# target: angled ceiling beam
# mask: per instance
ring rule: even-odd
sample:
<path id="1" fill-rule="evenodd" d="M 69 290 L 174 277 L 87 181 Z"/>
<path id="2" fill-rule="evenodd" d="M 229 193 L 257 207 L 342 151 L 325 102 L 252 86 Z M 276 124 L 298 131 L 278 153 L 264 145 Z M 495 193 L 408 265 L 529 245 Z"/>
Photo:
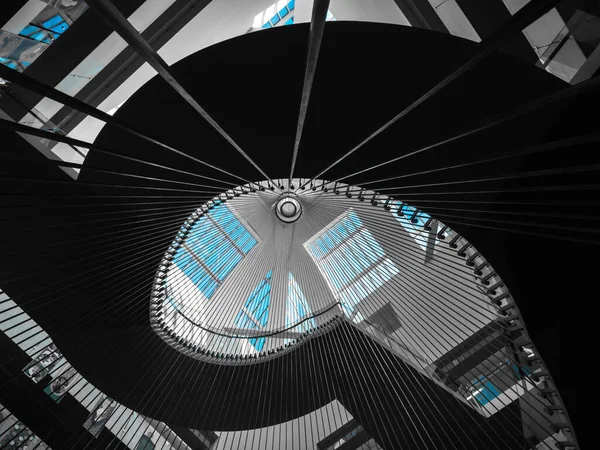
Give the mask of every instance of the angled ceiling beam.
<path id="1" fill-rule="evenodd" d="M 154 68 L 157 72 L 179 95 L 183 99 L 196 111 L 259 172 L 265 179 L 274 184 L 270 178 L 252 159 L 199 104 L 174 77 L 169 66 L 133 26 L 109 0 L 86 0 L 86 3 L 138 53 L 150 66 Z"/>
<path id="2" fill-rule="evenodd" d="M 72 147 L 81 147 L 94 150 L 99 153 L 109 155 L 116 158 L 178 173 L 230 185 L 229 187 L 213 186 L 224 190 L 231 189 L 231 186 L 236 187 L 236 184 L 210 177 L 179 169 L 174 168 L 124 155 L 118 153 L 106 148 L 80 140 L 69 137 L 65 135 L 41 129 L 39 129 L 10 120 L 0 118 L 0 129 L 10 129 L 16 132 L 38 137 L 41 139 L 47 139 L 53 141 L 64 143 Z M 79 165 L 68 165 L 63 161 L 48 159 L 60 166 L 79 168 L 85 168 L 89 166 L 83 164 Z"/>
<path id="3" fill-rule="evenodd" d="M 359 150 L 364 145 L 383 132 L 402 118 L 432 97 L 452 82 L 471 70 L 482 60 L 516 33 L 520 32 L 529 25 L 556 6 L 562 0 L 532 0 L 516 13 L 501 27 L 494 32 L 477 46 L 476 53 L 460 66 L 405 108 L 398 114 L 345 154 L 301 186 L 304 187 L 315 179 L 320 177 L 349 156 Z"/>
<path id="4" fill-rule="evenodd" d="M 75 98 L 17 71 L 0 64 L 0 77 L 31 91 L 74 109 L 78 110 L 90 116 L 114 126 L 119 129 L 169 151 L 194 161 L 237 179 L 248 183 L 255 184 L 244 178 L 240 177 L 218 167 L 203 161 L 153 138 L 150 137 L 139 131 L 132 128 L 124 122 L 80 100 Z"/>
<path id="5" fill-rule="evenodd" d="M 313 4 L 312 14 L 309 35 L 309 39 L 302 94 L 299 114 L 292 158 L 291 168 L 289 178 L 289 185 L 291 186 L 293 176 L 303 129 L 309 102 L 321 44 L 324 31 L 329 4 L 329 0 L 315 0 Z"/>

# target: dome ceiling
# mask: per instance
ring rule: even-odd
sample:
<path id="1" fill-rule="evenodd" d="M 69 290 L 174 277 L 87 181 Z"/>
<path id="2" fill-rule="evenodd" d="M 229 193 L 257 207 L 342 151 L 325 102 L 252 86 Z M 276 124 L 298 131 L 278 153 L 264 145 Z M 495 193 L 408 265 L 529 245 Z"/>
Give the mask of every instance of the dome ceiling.
<path id="1" fill-rule="evenodd" d="M 291 345 L 305 332 L 316 328 L 318 322 L 342 315 L 360 327 L 380 328 L 402 344 L 405 357 L 424 369 L 471 334 L 495 319 L 495 312 L 462 257 L 448 246 L 454 232 L 433 217 L 393 198 L 349 185 L 318 180 L 293 179 L 291 183 L 287 180 L 265 181 L 232 189 L 199 207 L 186 221 L 165 254 L 158 269 L 151 301 L 150 320 L 156 332 L 177 348 L 194 349 L 193 356 L 221 354 L 231 358 L 253 356 Z M 432 345 L 428 338 L 435 328 L 445 328 L 454 336 L 444 346 Z M 460 314 L 468 311 L 468 320 L 459 326 Z M 447 281 L 457 283 L 454 289 Z M 417 311 L 425 305 L 427 311 Z"/>
<path id="2" fill-rule="evenodd" d="M 66 183 L 57 172 L 41 170 L 48 183 L 17 181 L 19 192 L 3 201 L 18 205 L 23 195 L 39 206 L 36 217 L 18 211 L 4 226 L 6 234 L 15 237 L 5 246 L 12 259 L 2 261 L 2 286 L 48 331 L 75 367 L 114 398 L 144 414 L 182 425 L 221 429 L 262 426 L 298 416 L 346 394 L 332 391 L 289 407 L 274 399 L 271 412 L 252 424 L 228 414 L 218 416 L 220 404 L 210 383 L 197 383 L 199 377 L 214 383 L 245 411 L 253 412 L 259 398 L 234 382 L 242 372 L 188 356 L 159 327 L 160 313 L 152 311 L 153 288 L 174 238 L 195 212 L 209 201 L 246 181 L 256 184 L 264 178 L 160 79 L 154 78 L 117 111 L 116 117 L 189 155 L 218 167 L 220 172 L 144 142 L 108 125 L 95 142 L 128 157 L 144 159 L 155 166 L 144 166 L 91 149 L 77 183 Z M 551 76 L 500 53 L 495 53 L 322 176 L 391 198 L 397 211 L 404 203 L 432 217 L 473 245 L 472 252 L 481 252 L 509 287 L 543 356 L 551 353 L 544 321 L 555 314 L 543 308 L 545 299 L 570 292 L 568 287 L 546 286 L 541 280 L 556 279 L 560 273 L 553 258 L 540 258 L 550 241 L 561 258 L 583 242 L 597 243 L 588 230 L 561 223 L 552 204 L 566 205 L 560 214 L 573 213 L 573 202 L 582 200 L 580 193 L 559 186 L 594 184 L 590 173 L 551 175 L 551 169 L 589 165 L 594 156 L 579 151 L 565 164 L 558 146 L 542 155 L 538 144 L 590 132 L 592 123 L 580 120 L 568 102 L 527 112 L 505 122 L 495 119 L 530 101 L 559 91 L 565 87 Z M 227 274 L 215 265 L 199 287 L 185 264 L 169 265 L 192 281 L 184 289 L 210 299 L 192 321 L 230 333 L 244 331 L 245 351 L 219 351 L 234 354 L 250 354 L 287 345 L 297 336 L 290 334 L 264 340 L 249 331 L 305 332 L 316 312 L 344 299 L 314 246 L 321 233 L 341 221 L 351 225 L 356 214 L 392 261 L 378 278 L 401 279 L 400 274 L 429 278 L 428 287 L 441 269 L 415 269 L 415 258 L 426 258 L 426 251 L 390 210 L 330 191 L 296 191 L 298 206 L 279 205 L 280 188 L 234 196 L 205 215 L 229 214 L 242 225 L 231 228 L 248 234 L 227 248 L 241 258 Z M 307 181 L 350 150 L 455 68 L 461 65 L 474 48 L 474 43 L 417 29 L 370 24 L 333 23 L 326 28 L 295 172 L 297 178 Z M 175 64 L 172 69 L 187 90 L 272 179 L 287 179 L 299 110 L 308 26 L 293 26 L 248 35 L 212 46 Z M 315 388 L 330 375 L 330 364 L 343 364 L 343 357 L 327 355 L 327 336 L 311 344 L 322 363 L 304 366 L 288 352 L 274 362 L 251 370 L 256 392 L 270 389 L 284 367 L 315 367 L 315 376 L 302 375 L 307 388 Z M 352 305 L 347 319 L 374 318 L 386 299 L 410 298 L 406 285 L 388 283 L 372 307 Z M 351 327 L 335 338 L 358 344 L 351 352 L 368 351 L 368 342 Z M 399 311 L 396 326 L 413 339 L 421 326 Z M 411 248 L 403 253 L 385 233 L 396 229 Z M 432 145 L 483 124 L 480 131 L 442 146 Z M 452 261 L 461 261 L 459 273 L 474 275 L 464 258 L 453 248 Z M 202 414 L 193 415 L 199 398 L 208 399 Z M 36 273 L 37 288 L 23 274 Z M 297 358 L 311 358 L 304 345 Z M 283 384 L 295 381 L 284 370 Z M 424 359 L 431 362 L 441 355 L 427 354 Z M 145 392 L 155 393 L 151 403 L 145 400 Z M 171 271 L 172 280 L 183 280 L 182 275 Z M 297 314 L 288 314 L 291 298 Z M 263 298 L 270 292 L 268 309 Z M 114 173 L 101 167 L 118 167 Z"/>

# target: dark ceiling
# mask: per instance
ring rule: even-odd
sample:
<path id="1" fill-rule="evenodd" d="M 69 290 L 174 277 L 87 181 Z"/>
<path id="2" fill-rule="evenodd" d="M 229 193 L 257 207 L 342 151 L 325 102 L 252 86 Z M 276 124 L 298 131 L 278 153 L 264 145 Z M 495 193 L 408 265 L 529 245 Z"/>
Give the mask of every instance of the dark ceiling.
<path id="1" fill-rule="evenodd" d="M 78 182 L 73 182 L 14 136 L 0 156 L 3 257 L 0 262 L 0 284 L 52 337 L 69 361 L 94 385 L 130 408 L 173 423 L 207 429 L 217 425 L 234 428 L 239 424 L 212 424 L 208 419 L 222 404 L 202 400 L 214 383 L 232 379 L 222 376 L 224 369 L 188 359 L 163 342 L 148 326 L 149 291 L 160 257 L 191 210 L 208 198 L 199 187 L 146 179 L 151 177 L 203 184 L 199 178 L 124 161 L 91 151 Z M 423 208 L 465 236 L 492 264 L 512 291 L 531 335 L 556 380 L 579 434 L 586 391 L 580 384 L 583 350 L 594 322 L 588 312 L 593 301 L 599 210 L 594 164 L 599 162 L 592 145 L 576 144 L 526 156 L 520 148 L 598 131 L 591 112 L 598 103 L 597 90 L 582 96 L 569 97 L 525 113 L 466 137 L 346 180 L 355 184 L 514 153 L 511 158 L 379 183 L 377 188 L 391 187 L 398 198 Z M 338 22 L 327 24 L 297 164 L 296 177 L 311 177 L 369 135 L 465 61 L 477 44 L 421 29 L 375 24 Z M 188 57 L 173 66 L 174 74 L 195 98 L 271 178 L 288 176 L 301 95 L 308 26 L 301 25 L 245 35 L 216 45 Z M 534 99 L 569 88 L 554 77 L 497 51 L 327 173 L 324 178 L 334 179 L 459 134 Z M 115 116 L 186 153 L 247 179 L 260 180 L 260 175 L 157 76 L 121 107 Z M 106 126 L 95 143 L 127 155 L 202 175 L 221 178 L 221 173 Z M 222 388 L 233 398 L 252 400 L 245 385 L 233 382 Z M 284 383 L 309 374 L 289 373 L 283 364 L 273 364 Z M 298 413 L 283 409 L 280 417 L 292 417 Z M 539 173 L 549 169 L 564 169 L 562 174 Z M 136 175 L 123 177 L 97 168 Z M 204 414 L 188 414 L 201 408 Z M 328 401 L 325 394 L 316 404 Z"/>

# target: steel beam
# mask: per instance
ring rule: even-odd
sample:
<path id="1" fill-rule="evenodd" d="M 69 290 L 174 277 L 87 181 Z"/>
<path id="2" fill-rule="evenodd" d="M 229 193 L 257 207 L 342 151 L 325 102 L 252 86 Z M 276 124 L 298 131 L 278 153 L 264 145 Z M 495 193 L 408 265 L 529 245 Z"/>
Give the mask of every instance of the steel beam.
<path id="1" fill-rule="evenodd" d="M 293 176 L 303 129 L 310 98 L 311 91 L 317 64 L 327 16 L 330 0 L 315 0 L 313 4 L 312 14 L 309 35 L 309 40 L 301 101 L 295 139 L 290 173 L 289 178 L 289 185 L 291 186 Z"/>

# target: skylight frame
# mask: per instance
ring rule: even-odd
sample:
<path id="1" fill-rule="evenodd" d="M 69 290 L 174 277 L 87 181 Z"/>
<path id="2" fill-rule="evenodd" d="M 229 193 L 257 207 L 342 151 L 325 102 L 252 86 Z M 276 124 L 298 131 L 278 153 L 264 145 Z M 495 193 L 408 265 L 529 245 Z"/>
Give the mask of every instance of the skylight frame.
<path id="1" fill-rule="evenodd" d="M 400 272 L 392 260 L 386 255 L 384 250 L 361 220 L 354 209 L 350 208 L 335 219 L 317 234 L 303 244 L 327 283 L 335 299 L 340 302 L 340 307 L 346 316 L 357 323 L 365 319 L 360 312 L 355 309 L 358 304 L 390 280 Z M 345 222 L 350 224 L 350 231 L 343 225 L 346 235 L 335 229 Z M 330 249 L 324 250 L 317 240 L 323 240 L 323 247 L 328 245 Z M 369 259 L 362 258 L 364 254 L 369 255 Z M 363 252 L 356 252 L 361 247 Z M 368 252 L 364 253 L 366 247 Z M 348 276 L 350 272 L 354 273 Z"/>
<path id="2" fill-rule="evenodd" d="M 287 328 L 300 321 L 300 320 L 307 319 L 300 323 L 291 330 L 298 332 L 304 332 L 316 327 L 317 325 L 316 320 L 312 317 L 313 313 L 307 300 L 305 295 L 297 281 L 291 272 L 288 272 L 288 286 L 286 299 L 285 320 L 285 327 Z M 304 311 L 301 315 L 300 307 Z"/>
<path id="3" fill-rule="evenodd" d="M 260 244 L 261 240 L 251 227 L 236 214 L 234 210 L 223 203 L 219 203 L 212 209 L 213 213 L 203 213 L 189 230 L 189 234 L 182 241 L 175 253 L 173 263 L 196 285 L 198 290 L 209 300 L 240 263 L 252 250 Z M 220 224 L 219 215 L 224 210 L 228 210 L 223 215 L 230 215 Z M 232 238 L 231 234 L 241 230 L 241 236 Z M 213 251 L 218 247 L 223 247 L 222 251 L 217 252 Z M 187 267 L 192 267 L 190 274 L 186 273 Z M 194 228 L 197 234 L 192 235 Z M 209 282 L 212 278 L 213 282 Z"/>

